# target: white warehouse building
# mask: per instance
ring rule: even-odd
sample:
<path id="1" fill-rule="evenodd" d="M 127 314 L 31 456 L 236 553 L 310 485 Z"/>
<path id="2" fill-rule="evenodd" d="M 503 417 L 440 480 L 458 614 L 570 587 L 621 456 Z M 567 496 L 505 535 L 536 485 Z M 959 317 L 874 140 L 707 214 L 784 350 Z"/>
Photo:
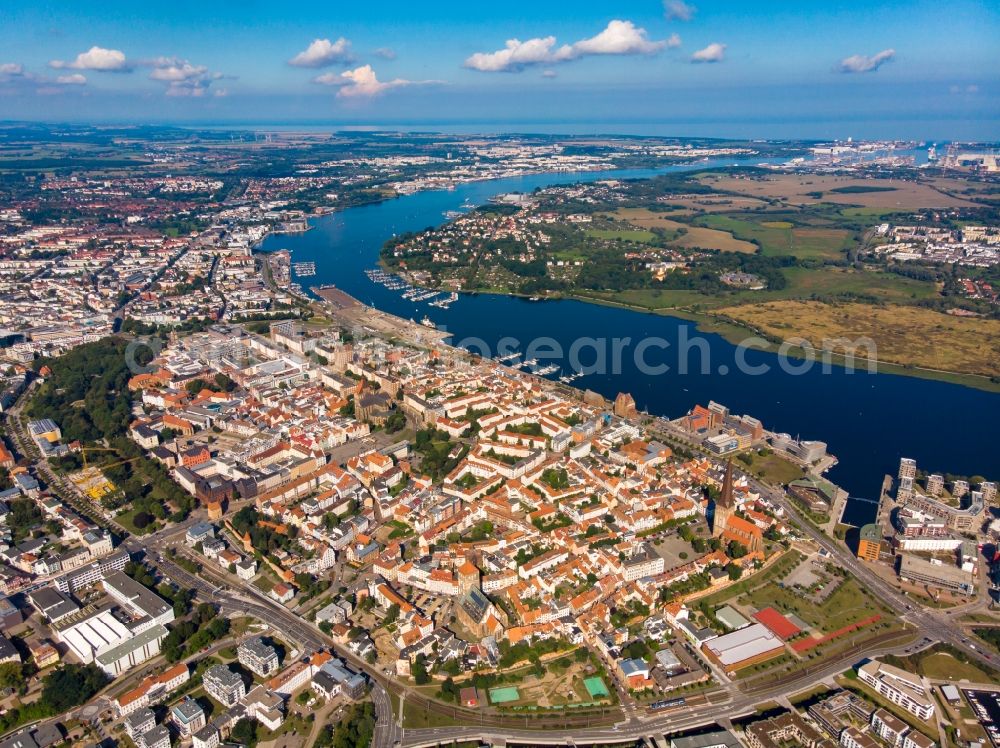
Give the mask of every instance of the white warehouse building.
<path id="1" fill-rule="evenodd" d="M 95 663 L 111 676 L 116 677 L 130 668 L 159 654 L 161 642 L 168 632 L 162 624 L 154 623 L 137 633 L 116 618 L 109 609 L 97 610 L 88 608 L 61 620 L 56 628 L 57 639 L 68 646 L 75 656 L 83 663 Z"/>

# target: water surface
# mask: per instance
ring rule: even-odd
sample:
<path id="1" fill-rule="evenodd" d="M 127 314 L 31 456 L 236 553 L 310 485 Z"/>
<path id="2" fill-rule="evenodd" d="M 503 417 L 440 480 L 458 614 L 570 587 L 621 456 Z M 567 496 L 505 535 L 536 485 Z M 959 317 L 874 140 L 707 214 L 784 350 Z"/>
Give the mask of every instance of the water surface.
<path id="1" fill-rule="evenodd" d="M 614 338 L 623 339 L 620 372 L 594 373 L 576 380 L 573 386 L 592 389 L 612 399 L 620 391 L 631 393 L 640 409 L 674 418 L 711 399 L 726 405 L 735 413 L 748 413 L 760 419 L 768 429 L 826 442 L 840 461 L 827 475 L 855 496 L 877 497 L 884 473 L 895 474 L 900 456 L 912 457 L 927 470 L 1000 478 L 1000 449 L 997 445 L 997 425 L 1000 420 L 1000 395 L 948 383 L 890 374 L 850 373 L 835 366 L 826 374 L 818 364 L 800 375 L 783 371 L 775 354 L 748 350 L 744 361 L 752 367 L 768 367 L 767 374 L 753 375 L 739 371 L 736 347 L 719 335 L 699 333 L 691 321 L 571 300 L 537 302 L 495 295 L 463 295 L 447 311 L 408 301 L 395 292 L 369 280 L 363 270 L 374 267 L 383 243 L 397 233 L 420 230 L 444 222 L 443 212 L 483 203 L 496 194 L 583 180 L 648 177 L 661 172 L 706 167 L 700 164 L 669 169 L 538 175 L 465 184 L 452 191 L 429 191 L 350 209 L 314 220 L 314 230 L 298 235 L 271 235 L 262 246 L 262 250 L 291 249 L 294 261 L 316 261 L 316 276 L 301 279 L 303 286 L 334 284 L 365 303 L 401 317 L 419 320 L 425 316 L 453 334 L 452 342 L 474 347 L 481 340 L 494 352 L 502 339 L 511 338 L 526 346 L 528 342 L 546 336 L 567 351 L 581 338 L 605 339 L 610 352 Z M 644 360 L 653 365 L 668 365 L 670 370 L 655 376 L 642 372 L 633 355 L 639 340 L 651 337 L 668 342 L 669 348 L 647 347 Z M 852 505 L 849 511 L 863 522 L 868 505 Z M 703 339 L 683 357 L 677 353 L 694 338 Z M 581 363 L 593 363 L 593 352 L 581 351 Z M 730 159 L 713 165 L 737 163 Z"/>

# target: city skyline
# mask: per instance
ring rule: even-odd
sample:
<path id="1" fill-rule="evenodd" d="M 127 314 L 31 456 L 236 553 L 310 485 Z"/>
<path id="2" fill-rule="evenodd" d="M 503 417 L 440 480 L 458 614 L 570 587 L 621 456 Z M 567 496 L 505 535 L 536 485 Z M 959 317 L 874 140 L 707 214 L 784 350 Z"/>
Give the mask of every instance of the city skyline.
<path id="1" fill-rule="evenodd" d="M 749 10 L 740 3 L 643 0 L 622 5 L 581 4 L 569 18 L 554 4 L 517 4 L 484 11 L 450 2 L 419 8 L 391 2 L 376 9 L 301 4 L 293 13 L 266 5 L 215 4 L 210 10 L 182 3 L 166 9 L 136 8 L 121 2 L 77 4 L 72 10 L 43 3 L 13 2 L 0 37 L 0 118 L 11 120 L 130 121 L 212 123 L 521 123 L 549 125 L 559 122 L 673 125 L 679 134 L 700 135 L 829 137 L 829 122 L 843 135 L 865 135 L 887 121 L 910 137 L 994 138 L 997 59 L 989 39 L 1000 26 L 1000 15 L 984 3 L 964 2 L 943 11 L 939 4 L 887 2 L 833 9 L 771 3 Z"/>

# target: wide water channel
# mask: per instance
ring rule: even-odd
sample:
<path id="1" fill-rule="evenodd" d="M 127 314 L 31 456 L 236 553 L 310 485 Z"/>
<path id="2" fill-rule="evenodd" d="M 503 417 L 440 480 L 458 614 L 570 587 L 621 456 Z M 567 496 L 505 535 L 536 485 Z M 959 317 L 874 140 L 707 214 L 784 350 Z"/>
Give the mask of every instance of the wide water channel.
<path id="1" fill-rule="evenodd" d="M 402 317 L 420 320 L 426 316 L 453 335 L 451 342 L 481 352 L 494 353 L 504 346 L 535 354 L 541 363 L 556 363 L 566 375 L 578 364 L 587 366 L 603 360 L 602 371 L 587 374 L 572 383 L 612 398 L 619 392 L 631 392 L 640 410 L 674 418 L 711 399 L 760 419 L 767 428 L 825 442 L 840 461 L 827 476 L 860 499 L 877 499 L 883 474 L 896 472 L 900 456 L 915 458 L 925 470 L 1000 478 L 999 395 L 942 382 L 885 373 L 871 374 L 863 367 L 853 373 L 816 363 L 808 368 L 752 348 L 742 350 L 719 335 L 700 333 L 693 323 L 679 318 L 569 300 L 532 302 L 526 299 L 492 295 L 463 295 L 446 310 L 403 299 L 400 293 L 370 280 L 363 271 L 376 266 L 381 247 L 392 235 L 442 224 L 445 212 L 482 204 L 495 195 L 574 181 L 646 177 L 661 173 L 739 163 L 729 160 L 660 169 L 536 175 L 464 184 L 451 191 L 426 191 L 313 219 L 309 233 L 268 236 L 260 250 L 290 249 L 294 262 L 315 261 L 316 276 L 300 279 L 303 287 L 333 284 L 366 304 Z M 844 518 L 856 524 L 871 520 L 875 505 L 863 500 L 850 502 Z M 562 357 L 548 355 L 561 349 Z"/>

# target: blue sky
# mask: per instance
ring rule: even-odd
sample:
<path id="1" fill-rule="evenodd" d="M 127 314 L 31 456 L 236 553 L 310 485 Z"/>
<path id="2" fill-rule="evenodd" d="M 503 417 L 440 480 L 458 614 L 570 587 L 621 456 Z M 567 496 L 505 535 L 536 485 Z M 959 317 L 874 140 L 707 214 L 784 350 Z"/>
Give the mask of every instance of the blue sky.
<path id="1" fill-rule="evenodd" d="M 795 123 L 867 124 L 928 123 L 929 137 L 999 138 L 1000 4 L 993 2 L 775 2 L 739 0 L 630 0 L 623 2 L 411 2 L 266 2 L 215 0 L 159 2 L 5 0 L 0 27 L 0 118 L 214 122 L 497 122 L 508 121 L 665 122 L 695 135 L 709 123 L 757 134 L 751 123 L 771 123 L 777 134 L 794 135 Z"/>

